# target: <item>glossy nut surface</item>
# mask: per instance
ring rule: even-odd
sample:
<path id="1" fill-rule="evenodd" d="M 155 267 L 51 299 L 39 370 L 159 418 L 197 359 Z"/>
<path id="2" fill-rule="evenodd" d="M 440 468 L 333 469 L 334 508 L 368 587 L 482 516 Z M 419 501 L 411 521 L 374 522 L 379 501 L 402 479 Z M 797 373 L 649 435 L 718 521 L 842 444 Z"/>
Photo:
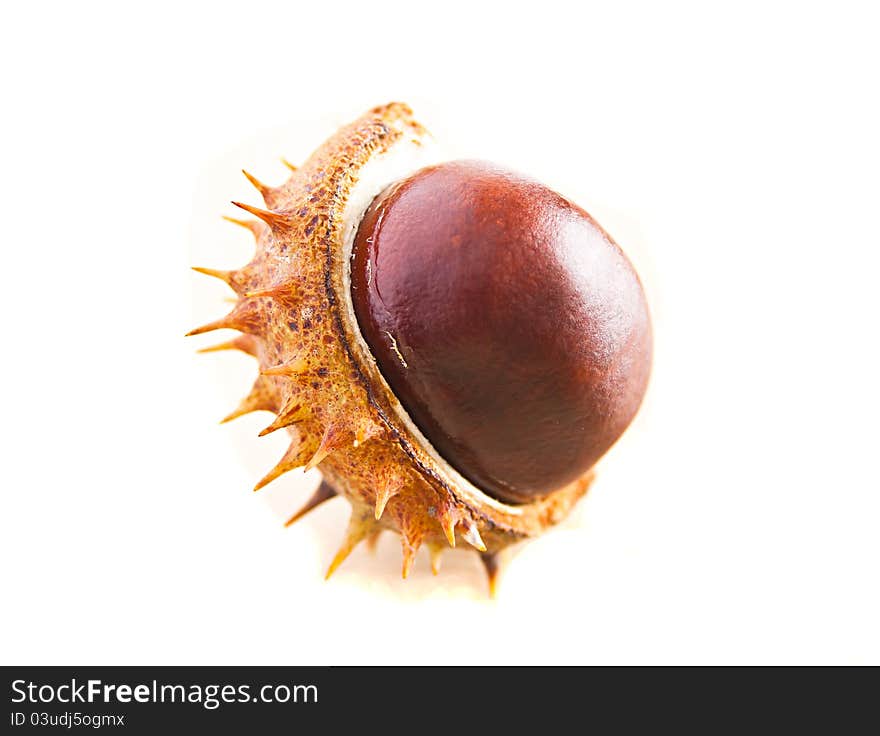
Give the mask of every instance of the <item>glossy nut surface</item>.
<path id="1" fill-rule="evenodd" d="M 631 422 L 645 393 L 653 350 L 650 321 L 642 287 L 632 266 L 618 247 L 587 213 L 545 186 L 484 162 L 461 161 L 424 169 L 380 194 L 366 212 L 357 233 L 352 256 L 352 298 L 359 326 L 387 382 L 411 417 L 442 457 L 479 488 L 497 499 L 517 503 L 540 498 L 582 475 L 606 452 Z"/>

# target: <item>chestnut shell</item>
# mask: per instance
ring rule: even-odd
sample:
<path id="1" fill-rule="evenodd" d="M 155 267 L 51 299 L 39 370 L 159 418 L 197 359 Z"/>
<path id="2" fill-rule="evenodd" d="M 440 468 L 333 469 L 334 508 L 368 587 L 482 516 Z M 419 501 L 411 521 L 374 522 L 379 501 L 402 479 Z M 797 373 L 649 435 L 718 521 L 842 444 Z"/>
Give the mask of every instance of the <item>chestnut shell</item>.
<path id="1" fill-rule="evenodd" d="M 289 447 L 254 489 L 258 490 L 297 468 L 319 468 L 323 481 L 314 493 L 288 521 L 289 525 L 333 498 L 345 498 L 352 508 L 348 527 L 327 571 L 328 578 L 363 540 L 373 541 L 385 530 L 400 536 L 403 578 L 408 576 L 420 547 L 428 547 L 432 572 L 437 573 L 444 548 L 463 546 L 477 551 L 488 575 L 490 592 L 494 596 L 501 557 L 510 545 L 539 535 L 564 519 L 588 490 L 595 476 L 592 469 L 544 497 L 519 504 L 506 503 L 483 492 L 446 461 L 417 427 L 386 380 L 362 334 L 352 302 L 351 253 L 364 213 L 389 182 L 403 181 L 436 158 L 429 135 L 402 102 L 375 107 L 331 136 L 278 186 L 267 185 L 245 172 L 262 197 L 265 207 L 234 203 L 257 219 L 227 218 L 251 231 L 257 247 L 249 263 L 230 271 L 199 267 L 195 270 L 224 281 L 237 296 L 229 314 L 190 331 L 191 336 L 229 328 L 242 333 L 204 351 L 240 350 L 256 359 L 259 371 L 251 389 L 226 420 L 265 410 L 275 415 L 259 436 L 281 431 L 289 435 Z"/>
<path id="2" fill-rule="evenodd" d="M 354 239 L 351 279 L 352 301 L 361 331 L 383 375 L 410 416 L 441 456 L 480 489 L 499 500 L 518 503 L 543 497 L 585 474 L 621 435 L 637 411 L 647 386 L 652 354 L 651 326 L 643 289 L 630 262 L 606 232 L 585 211 L 543 185 L 493 165 L 475 161 L 457 161 L 426 168 L 385 190 L 369 207 Z"/>

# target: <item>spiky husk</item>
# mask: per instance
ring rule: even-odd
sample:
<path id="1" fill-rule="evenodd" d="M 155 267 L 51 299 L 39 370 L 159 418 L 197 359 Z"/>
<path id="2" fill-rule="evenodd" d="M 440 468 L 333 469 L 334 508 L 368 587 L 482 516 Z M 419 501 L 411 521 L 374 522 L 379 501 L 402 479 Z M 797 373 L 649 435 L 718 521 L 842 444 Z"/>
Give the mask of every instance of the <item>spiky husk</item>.
<path id="1" fill-rule="evenodd" d="M 439 551 L 462 540 L 480 553 L 494 590 L 500 550 L 521 539 L 535 536 L 563 518 L 588 488 L 591 473 L 537 502 L 519 506 L 506 505 L 485 495 L 451 468 L 414 426 L 380 374 L 355 322 L 348 291 L 348 258 L 351 238 L 370 197 L 364 198 L 362 174 L 397 148 L 422 146 L 426 135 L 405 104 L 395 103 L 376 108 L 336 133 L 299 168 L 288 165 L 292 172 L 285 184 L 271 188 L 244 172 L 264 198 L 264 209 L 235 202 L 258 220 L 231 220 L 252 230 L 257 246 L 253 259 L 242 268 L 229 272 L 195 269 L 225 281 L 239 297 L 229 315 L 189 334 L 225 328 L 241 331 L 241 337 L 206 350 L 239 349 L 258 359 L 261 372 L 248 395 L 228 419 L 262 409 L 277 415 L 260 435 L 285 428 L 293 440 L 278 464 L 257 484 L 257 490 L 292 469 L 318 467 L 324 478 L 322 485 L 290 523 L 335 494 L 347 497 L 353 506 L 348 532 L 328 571 L 328 577 L 361 540 L 373 540 L 382 529 L 400 534 L 403 557 L 403 576 L 407 577 L 419 546 L 429 545 L 434 572 L 439 568 Z"/>

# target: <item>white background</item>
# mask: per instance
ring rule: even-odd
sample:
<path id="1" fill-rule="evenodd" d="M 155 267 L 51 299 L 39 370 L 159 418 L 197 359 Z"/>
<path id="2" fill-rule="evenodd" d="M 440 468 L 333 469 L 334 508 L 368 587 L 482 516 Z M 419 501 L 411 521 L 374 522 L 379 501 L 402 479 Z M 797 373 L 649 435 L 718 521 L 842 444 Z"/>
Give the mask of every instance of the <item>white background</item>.
<path id="1" fill-rule="evenodd" d="M 0 29 L 3 265 L 2 658 L 3 663 L 880 663 L 878 584 L 878 297 L 880 176 L 877 21 L 870 3 L 450 3 L 295 3 L 18 3 L 6 8 Z M 193 354 L 216 336 L 184 340 L 183 332 L 224 312 L 224 289 L 187 266 L 235 267 L 250 257 L 248 234 L 220 221 L 232 198 L 259 202 L 237 170 L 244 166 L 271 183 L 285 175 L 277 156 L 301 160 L 342 122 L 393 98 L 405 100 L 450 151 L 498 161 L 542 179 L 586 207 L 621 243 L 643 275 L 656 323 L 656 364 L 647 404 L 628 434 L 602 462 L 596 486 L 568 523 L 516 552 L 493 603 L 474 555 L 448 554 L 442 576 L 433 579 L 423 552 L 409 581 L 399 580 L 399 546 L 386 534 L 375 557 L 359 549 L 328 584 L 321 578 L 347 520 L 346 502 L 336 499 L 290 530 L 281 526 L 318 480 L 295 472 L 256 495 L 251 485 L 281 456 L 283 437 L 255 438 L 267 415 L 216 425 L 248 388 L 255 369 L 246 356 Z"/>

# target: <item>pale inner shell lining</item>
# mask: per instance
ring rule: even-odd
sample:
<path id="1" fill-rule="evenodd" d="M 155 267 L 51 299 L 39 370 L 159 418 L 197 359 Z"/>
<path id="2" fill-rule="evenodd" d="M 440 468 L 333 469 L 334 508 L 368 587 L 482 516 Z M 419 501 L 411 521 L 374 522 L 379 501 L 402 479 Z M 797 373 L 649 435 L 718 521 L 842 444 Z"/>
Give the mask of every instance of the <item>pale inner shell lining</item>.
<path id="1" fill-rule="evenodd" d="M 439 148 L 427 134 L 417 136 L 402 122 L 398 128 L 404 134 L 387 152 L 373 156 L 358 172 L 358 177 L 351 190 L 342 216 L 343 224 L 342 256 L 343 260 L 343 287 L 342 302 L 346 318 L 357 341 L 360 354 L 367 357 L 376 367 L 376 371 L 390 396 L 395 396 L 378 369 L 376 361 L 360 330 L 356 317 L 351 296 L 351 256 L 356 232 L 365 213 L 375 197 L 390 184 L 406 178 L 422 168 L 445 160 Z M 506 505 L 487 495 L 460 474 L 440 455 L 415 424 L 402 405 L 395 399 L 392 404 L 397 416 L 434 461 L 440 473 L 448 483 L 472 501 L 490 506 L 503 513 L 511 515 L 521 515 L 522 510 L 515 506 Z"/>

